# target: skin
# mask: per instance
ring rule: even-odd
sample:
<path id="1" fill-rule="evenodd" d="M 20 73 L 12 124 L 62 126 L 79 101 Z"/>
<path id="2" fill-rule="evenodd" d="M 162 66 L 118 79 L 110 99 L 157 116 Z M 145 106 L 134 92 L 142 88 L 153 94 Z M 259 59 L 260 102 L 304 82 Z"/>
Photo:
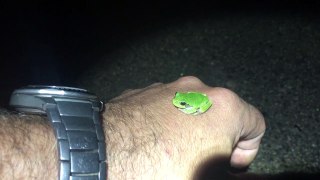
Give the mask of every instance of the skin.
<path id="1" fill-rule="evenodd" d="M 246 167 L 252 162 L 258 151 L 260 142 L 265 131 L 265 122 L 260 112 L 255 108 L 243 100 L 233 92 L 227 89 L 207 86 L 195 77 L 183 77 L 171 83 L 165 84 L 157 83 L 142 89 L 128 90 L 105 104 L 105 110 L 101 115 L 107 144 L 108 180 L 137 179 L 155 179 L 159 180 L 166 179 L 184 180 L 193 179 L 220 179 L 228 178 L 218 178 L 218 173 L 210 176 L 203 176 L 209 172 L 223 172 L 228 170 L 222 168 L 230 164 L 234 167 Z M 57 149 L 53 131 L 48 124 L 45 117 L 25 115 L 13 115 L 9 113 L 0 115 L 0 176 L 4 179 L 56 179 L 58 174 L 57 159 Z M 177 109 L 172 104 L 172 95 L 180 91 L 195 92 L 203 92 L 214 102 L 214 106 L 200 116 L 192 116 L 182 113 L 177 113 Z M 223 174 L 229 176 L 229 173 Z"/>
<path id="2" fill-rule="evenodd" d="M 173 105 L 177 107 L 178 109 L 187 114 L 191 114 L 195 115 L 203 113 L 209 109 L 211 107 L 212 103 L 206 95 L 202 93 L 194 92 L 190 92 L 184 93 L 180 92 L 176 92 L 175 96 L 172 101 Z"/>

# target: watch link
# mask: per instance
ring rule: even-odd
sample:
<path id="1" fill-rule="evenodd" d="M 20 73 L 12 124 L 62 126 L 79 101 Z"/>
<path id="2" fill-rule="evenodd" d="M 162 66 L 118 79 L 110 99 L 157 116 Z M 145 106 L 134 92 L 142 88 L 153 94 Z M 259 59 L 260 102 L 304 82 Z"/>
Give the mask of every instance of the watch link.
<path id="1" fill-rule="evenodd" d="M 57 145 L 59 157 L 59 180 L 104 180 L 107 178 L 106 147 L 104 133 L 102 127 L 102 123 L 100 119 L 100 113 L 103 107 L 103 103 L 94 95 L 83 89 L 59 86 L 28 86 L 14 91 L 11 96 L 10 103 L 16 110 L 27 113 L 46 114 L 54 130 L 55 136 L 57 140 Z"/>

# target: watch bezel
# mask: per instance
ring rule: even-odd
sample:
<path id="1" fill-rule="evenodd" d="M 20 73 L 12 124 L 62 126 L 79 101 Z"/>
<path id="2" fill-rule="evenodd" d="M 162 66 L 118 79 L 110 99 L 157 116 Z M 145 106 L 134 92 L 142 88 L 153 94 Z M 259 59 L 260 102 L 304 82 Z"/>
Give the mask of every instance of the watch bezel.
<path id="1" fill-rule="evenodd" d="M 64 97 L 76 98 L 85 99 L 91 99 L 95 100 L 98 98 L 93 94 L 84 89 L 72 87 L 64 86 L 59 86 L 41 85 L 29 85 L 15 90 L 12 94 L 24 94 L 41 96 L 45 96 Z"/>
<path id="2" fill-rule="evenodd" d="M 17 110 L 23 112 L 30 113 L 45 114 L 46 106 L 47 103 L 51 103 L 51 98 L 58 99 L 62 98 L 64 99 L 68 99 L 71 101 L 87 101 L 96 102 L 101 112 L 103 108 L 102 102 L 98 100 L 98 97 L 84 89 L 77 88 L 64 86 L 57 86 L 35 85 L 29 85 L 16 90 L 12 93 L 9 104 Z"/>

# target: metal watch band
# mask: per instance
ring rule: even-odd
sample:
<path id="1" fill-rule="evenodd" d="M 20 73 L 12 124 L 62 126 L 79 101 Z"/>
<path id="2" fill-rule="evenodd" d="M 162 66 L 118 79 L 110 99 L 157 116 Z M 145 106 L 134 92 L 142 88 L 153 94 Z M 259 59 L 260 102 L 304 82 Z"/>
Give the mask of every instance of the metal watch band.
<path id="1" fill-rule="evenodd" d="M 59 179 L 62 180 L 99 180 L 106 179 L 107 175 L 106 152 L 106 147 L 103 129 L 99 116 L 100 116 L 100 104 L 97 102 L 82 100 L 52 97 L 51 103 L 47 103 L 45 108 L 44 108 L 55 132 L 55 135 L 57 139 L 57 144 L 59 155 L 60 164 Z"/>

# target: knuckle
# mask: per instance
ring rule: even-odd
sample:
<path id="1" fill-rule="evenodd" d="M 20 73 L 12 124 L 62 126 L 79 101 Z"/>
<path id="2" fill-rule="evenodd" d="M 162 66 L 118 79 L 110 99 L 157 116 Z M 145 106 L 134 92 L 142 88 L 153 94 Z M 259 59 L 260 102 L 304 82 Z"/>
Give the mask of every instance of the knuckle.
<path id="1" fill-rule="evenodd" d="M 181 77 L 176 81 L 182 84 L 191 84 L 189 83 L 194 84 L 200 84 L 202 85 L 203 83 L 200 79 L 194 76 L 185 76 Z"/>
<path id="2" fill-rule="evenodd" d="M 229 89 L 222 87 L 217 87 L 215 88 L 214 88 L 220 95 L 228 100 L 234 100 L 238 98 L 240 97 L 236 94 L 236 93 Z"/>
<path id="3" fill-rule="evenodd" d="M 213 88 L 215 92 L 219 97 L 222 103 L 223 101 L 225 105 L 226 105 L 231 109 L 233 110 L 238 109 L 246 103 L 236 94 L 236 93 L 229 89 L 221 87 L 215 87 L 217 88 Z"/>

